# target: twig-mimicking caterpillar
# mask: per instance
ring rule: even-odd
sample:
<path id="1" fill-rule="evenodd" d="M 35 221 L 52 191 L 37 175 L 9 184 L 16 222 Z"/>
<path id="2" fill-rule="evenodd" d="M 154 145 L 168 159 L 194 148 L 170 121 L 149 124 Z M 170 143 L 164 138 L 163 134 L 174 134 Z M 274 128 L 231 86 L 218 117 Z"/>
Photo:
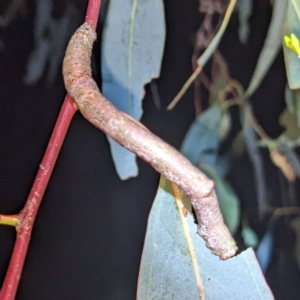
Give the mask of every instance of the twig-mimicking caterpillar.
<path id="1" fill-rule="evenodd" d="M 209 179 L 175 149 L 153 134 L 137 121 L 133 121 L 130 117 L 116 108 L 101 94 L 96 83 L 91 77 L 90 59 L 92 50 L 92 45 L 96 38 L 95 30 L 88 23 L 84 23 L 75 33 L 71 39 L 67 48 L 63 66 L 63 73 L 66 88 L 69 94 L 76 103 L 84 117 L 95 126 L 103 131 L 117 142 L 147 162 L 168 179 L 178 185 L 187 195 L 190 199 L 196 214 L 198 222 L 198 233 L 205 239 L 207 247 L 211 249 L 213 253 L 217 255 L 222 259 L 227 259 L 235 255 L 237 248 L 235 243 L 228 229 L 225 225 L 220 210 L 214 188 L 213 182 Z"/>

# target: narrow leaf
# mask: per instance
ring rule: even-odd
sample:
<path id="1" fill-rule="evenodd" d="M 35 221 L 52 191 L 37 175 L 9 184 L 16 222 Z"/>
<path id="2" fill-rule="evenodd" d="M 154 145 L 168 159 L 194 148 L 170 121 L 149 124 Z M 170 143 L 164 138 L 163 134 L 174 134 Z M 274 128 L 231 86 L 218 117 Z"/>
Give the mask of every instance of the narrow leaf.
<path id="1" fill-rule="evenodd" d="M 138 120 L 142 117 L 142 103 L 141 101 L 144 96 L 144 85 L 152 80 L 151 79 L 159 76 L 164 45 L 165 37 L 165 30 L 164 9 L 162 0 L 151 0 L 141 1 L 133 0 L 129 1 L 117 0 L 112 0 L 109 5 L 102 41 L 102 58 L 101 62 L 103 82 L 102 88 L 104 96 L 108 98 L 116 107 Z M 121 179 L 125 179 L 137 175 L 138 171 L 136 163 L 136 156 L 116 143 L 110 137 L 109 140 L 113 157 L 117 171 Z"/>
<path id="2" fill-rule="evenodd" d="M 289 1 L 275 0 L 274 3 L 273 13 L 268 32 L 263 48 L 261 52 L 253 75 L 248 88 L 245 94 L 248 97 L 252 95 L 256 90 L 265 76 L 277 55 L 282 46 L 282 33 L 285 19 L 287 4 Z"/>
<path id="3" fill-rule="evenodd" d="M 256 188 L 258 207 L 260 215 L 262 215 L 266 206 L 266 186 L 264 170 L 263 161 L 259 149 L 258 150 L 257 137 L 255 131 L 251 123 L 251 117 L 250 113 L 251 107 L 247 106 L 244 111 L 244 115 L 243 130 L 245 141 L 247 151 L 252 164 L 254 173 Z"/>
<path id="4" fill-rule="evenodd" d="M 300 89 L 297 89 L 291 90 L 287 84 L 285 91 L 285 100 L 288 108 L 290 112 L 296 115 L 297 119 L 298 126 L 300 127 Z"/>

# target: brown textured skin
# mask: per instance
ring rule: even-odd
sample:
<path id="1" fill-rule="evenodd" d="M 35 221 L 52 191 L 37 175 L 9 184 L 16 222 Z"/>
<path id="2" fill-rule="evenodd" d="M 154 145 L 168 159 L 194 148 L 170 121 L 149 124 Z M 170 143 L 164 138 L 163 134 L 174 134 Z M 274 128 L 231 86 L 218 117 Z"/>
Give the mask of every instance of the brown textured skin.
<path id="1" fill-rule="evenodd" d="M 100 92 L 97 85 L 91 77 L 90 59 L 92 50 L 92 45 L 96 38 L 96 34 L 93 28 L 85 22 L 75 33 L 71 39 L 66 51 L 63 67 L 63 73 L 66 88 L 69 94 L 75 101 L 84 117 L 95 126 L 103 131 L 117 142 L 150 164 L 154 168 L 168 179 L 178 185 L 186 194 L 190 199 L 198 220 L 198 232 L 205 240 L 208 248 L 222 259 L 227 259 L 235 255 L 237 248 L 235 243 L 228 229 L 225 225 L 220 210 L 214 188 L 213 182 L 209 179 L 174 148 L 166 143 L 148 130 L 137 121 L 133 121 L 130 117 L 113 106 Z"/>

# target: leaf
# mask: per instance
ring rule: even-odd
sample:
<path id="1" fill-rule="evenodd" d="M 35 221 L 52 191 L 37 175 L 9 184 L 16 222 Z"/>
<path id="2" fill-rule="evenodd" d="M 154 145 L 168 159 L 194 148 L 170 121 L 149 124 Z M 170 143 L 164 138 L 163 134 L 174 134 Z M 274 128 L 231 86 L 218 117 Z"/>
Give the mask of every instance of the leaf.
<path id="1" fill-rule="evenodd" d="M 223 111 L 221 105 L 215 104 L 210 107 L 201 114 L 194 122 L 189 129 L 182 144 L 181 149 L 182 154 L 186 156 L 194 165 L 205 164 L 210 166 L 217 171 L 222 178 L 229 169 L 228 160 L 219 158 L 218 152 L 221 141 L 226 137 L 230 129 L 231 123 L 231 119 L 228 111 Z"/>
<path id="2" fill-rule="evenodd" d="M 243 226 L 243 228 L 241 232 L 242 237 L 246 246 L 255 248 L 257 246 L 258 242 L 258 238 L 255 232 L 250 228 L 248 224 L 246 225 L 248 226 Z"/>
<path id="3" fill-rule="evenodd" d="M 284 56 L 286 71 L 289 87 L 292 89 L 300 89 L 299 69 L 300 71 L 300 61 L 297 55 L 286 46 L 284 44 L 283 48 Z M 300 7 L 300 0 L 295 0 L 291 1 L 281 1 L 288 4 L 287 5 L 286 18 L 284 27 L 283 34 L 289 36 L 291 33 L 299 37 L 300 35 L 299 23 L 300 21 L 297 11 L 299 11 Z"/>
<path id="4" fill-rule="evenodd" d="M 261 267 L 262 271 L 265 273 L 267 270 L 271 260 L 273 252 L 273 248 L 274 240 L 273 232 L 270 228 L 265 234 L 262 239 L 258 246 L 256 253 L 257 258 Z"/>
<path id="5" fill-rule="evenodd" d="M 164 9 L 162 0 L 147 0 L 141 1 L 133 0 L 129 1 L 117 0 L 110 1 L 102 39 L 101 65 L 103 82 L 102 87 L 103 94 L 118 108 L 138 120 L 142 117 L 142 103 L 141 101 L 144 96 L 144 85 L 152 80 L 151 79 L 159 76 L 164 45 L 165 37 L 165 30 Z M 138 171 L 136 160 L 136 156 L 116 143 L 110 138 L 108 138 L 117 172 L 122 180 L 126 179 L 137 175 Z"/>
<path id="6" fill-rule="evenodd" d="M 290 1 L 275 0 L 272 17 L 265 42 L 262 50 L 259 56 L 257 64 L 248 88 L 245 94 L 246 98 L 247 97 L 251 96 L 256 90 L 262 81 L 269 69 L 281 48 L 282 44 L 282 32 L 284 24 L 287 6 L 287 2 L 292 2 Z"/>
<path id="7" fill-rule="evenodd" d="M 239 20 L 239 25 L 238 32 L 239 38 L 241 43 L 245 44 L 248 40 L 249 32 L 250 32 L 249 19 L 252 14 L 253 6 L 253 0 L 238 0 L 236 5 L 236 9 L 238 14 Z"/>
<path id="8" fill-rule="evenodd" d="M 251 108 L 248 104 L 244 109 L 243 113 L 244 121 L 242 122 L 243 126 L 243 132 L 247 151 L 252 164 L 254 173 L 256 188 L 257 199 L 259 212 L 260 216 L 262 215 L 266 206 L 266 186 L 264 169 L 263 162 L 260 151 L 259 151 L 258 147 L 256 134 L 251 122 Z"/>
<path id="9" fill-rule="evenodd" d="M 239 200 L 235 192 L 231 186 L 226 180 L 221 178 L 214 169 L 207 165 L 201 164 L 200 169 L 210 178 L 214 181 L 216 193 L 218 198 L 219 204 L 225 223 L 229 229 L 232 234 L 234 234 L 239 226 L 240 218 L 240 213 Z"/>
<path id="10" fill-rule="evenodd" d="M 294 113 L 292 113 L 287 109 L 286 108 L 280 116 L 279 121 L 280 125 L 281 125 L 286 129 L 284 133 L 283 133 L 289 140 L 293 140 L 294 141 L 299 139 L 300 137 L 300 127 L 298 126 L 297 117 Z"/>
<path id="11" fill-rule="evenodd" d="M 137 300 L 152 299 L 167 300 L 165 299 L 179 300 L 186 299 L 193 300 L 206 299 L 220 299 L 220 294 L 223 299 L 274 299 L 265 281 L 251 248 L 237 256 L 222 262 L 207 249 L 203 240 L 196 233 L 197 227 L 192 216 L 181 203 L 190 203 L 183 195 L 182 202 L 179 197 L 175 198 L 170 182 L 161 177 L 160 185 L 148 220 L 148 226 L 140 268 L 137 292 Z"/>
<path id="12" fill-rule="evenodd" d="M 300 126 L 300 89 L 292 90 L 287 85 L 285 91 L 285 100 L 288 108 L 290 112 L 296 115 L 297 119 L 297 124 L 299 128 Z"/>
<path id="13" fill-rule="evenodd" d="M 52 17 L 51 18 L 52 8 L 52 1 L 48 0 L 41 0 L 36 3 L 36 14 L 34 24 L 34 39 L 35 45 L 33 50 L 30 55 L 29 61 L 28 61 L 26 74 L 24 78 L 24 82 L 29 85 L 36 83 L 43 74 L 49 55 L 50 42 L 49 38 L 44 33 L 48 30 Z"/>
<path id="14" fill-rule="evenodd" d="M 26 75 L 24 77 L 24 82 L 28 85 L 34 85 L 43 75 L 48 67 L 47 78 L 47 82 L 50 86 L 54 81 L 59 71 L 71 33 L 75 30 L 78 24 L 75 20 L 74 13 L 69 5 L 60 17 L 59 19 L 55 19 L 51 16 L 52 10 L 52 1 L 46 0 L 40 0 L 42 1 L 37 1 L 37 3 L 34 33 L 35 45 L 28 62 L 27 65 Z"/>

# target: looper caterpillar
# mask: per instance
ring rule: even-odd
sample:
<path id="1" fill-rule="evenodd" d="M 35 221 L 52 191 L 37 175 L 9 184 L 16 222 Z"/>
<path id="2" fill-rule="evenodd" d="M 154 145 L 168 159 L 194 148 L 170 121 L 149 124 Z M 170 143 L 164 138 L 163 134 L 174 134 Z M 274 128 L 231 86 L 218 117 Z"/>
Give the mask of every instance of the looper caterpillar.
<path id="1" fill-rule="evenodd" d="M 220 210 L 214 188 L 214 183 L 202 173 L 174 148 L 163 141 L 144 127 L 144 126 L 116 108 L 101 94 L 96 83 L 91 77 L 90 59 L 92 50 L 92 45 L 96 38 L 95 30 L 88 23 L 84 23 L 75 33 L 71 39 L 67 48 L 63 64 L 63 72 L 65 85 L 69 94 L 76 103 L 84 117 L 95 126 L 100 129 L 124 147 L 133 152 L 148 163 L 160 173 L 180 187 L 190 199 L 198 220 L 198 233 L 205 239 L 207 247 L 211 249 L 213 253 L 223 259 L 227 259 L 235 255 L 237 248 L 235 243 L 228 229 L 225 225 Z"/>

